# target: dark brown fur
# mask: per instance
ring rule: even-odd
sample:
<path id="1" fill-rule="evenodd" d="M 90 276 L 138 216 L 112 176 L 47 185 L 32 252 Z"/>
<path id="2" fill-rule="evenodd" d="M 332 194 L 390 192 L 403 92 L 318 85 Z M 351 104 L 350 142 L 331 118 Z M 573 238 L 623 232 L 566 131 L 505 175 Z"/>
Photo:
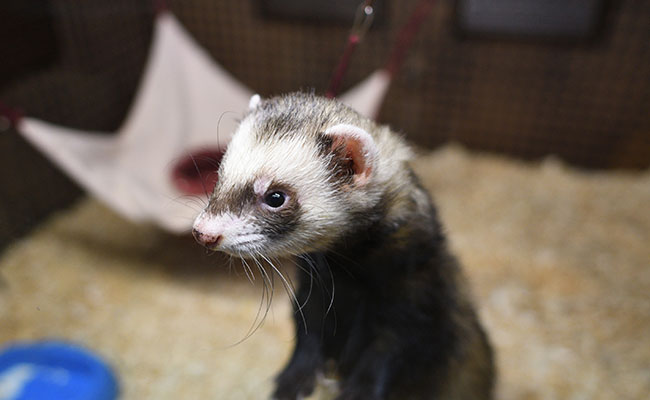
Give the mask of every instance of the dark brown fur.
<path id="1" fill-rule="evenodd" d="M 294 399 L 312 392 L 317 371 L 323 371 L 328 360 L 333 360 L 341 383 L 341 393 L 337 400 L 360 399 L 477 399 L 492 399 L 494 375 L 491 349 L 471 304 L 463 277 L 455 259 L 449 253 L 432 205 L 424 215 L 418 211 L 416 198 L 408 197 L 403 203 L 406 209 L 391 217 L 397 194 L 387 193 L 385 199 L 373 210 L 349 222 L 363 228 L 344 238 L 334 247 L 336 251 L 305 255 L 301 258 L 300 285 L 298 296 L 306 322 L 296 313 L 297 345 L 293 356 L 286 368 L 277 378 L 276 399 Z M 412 188 L 421 196 L 422 190 L 414 179 Z"/>

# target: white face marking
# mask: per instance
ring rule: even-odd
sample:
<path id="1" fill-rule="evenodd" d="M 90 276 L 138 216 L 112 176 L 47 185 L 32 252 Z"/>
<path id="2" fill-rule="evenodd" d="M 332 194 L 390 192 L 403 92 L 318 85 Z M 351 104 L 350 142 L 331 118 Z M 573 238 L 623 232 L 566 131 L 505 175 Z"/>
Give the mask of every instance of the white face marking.
<path id="1" fill-rule="evenodd" d="M 245 119 L 242 123 L 234 136 L 222 161 L 220 176 L 219 189 L 225 191 L 233 190 L 243 183 L 250 182 L 252 177 L 261 177 L 255 184 L 254 190 L 259 194 L 264 194 L 269 187 L 264 188 L 265 184 L 272 181 L 285 182 L 300 189 L 298 195 L 298 200 L 303 201 L 308 195 L 302 196 L 303 190 L 320 189 L 319 183 L 327 180 L 327 172 L 323 167 L 316 145 L 301 135 L 296 135 L 277 141 L 263 144 L 257 143 L 252 127 L 252 120 Z"/>
<path id="2" fill-rule="evenodd" d="M 215 238 L 220 236 L 221 240 L 214 246 L 214 250 L 220 250 L 228 252 L 235 255 L 250 248 L 249 244 L 258 241 L 264 237 L 255 231 L 254 226 L 247 218 L 238 216 L 227 212 L 217 215 L 204 211 L 195 219 L 193 226 L 194 229 L 204 235 Z"/>
<path id="3" fill-rule="evenodd" d="M 268 256 L 282 256 L 324 250 L 340 237 L 349 226 L 350 212 L 369 203 L 368 190 L 344 191 L 333 182 L 328 160 L 324 156 L 314 133 L 291 132 L 259 141 L 254 128 L 257 117 L 254 112 L 244 119 L 235 133 L 220 166 L 219 181 L 214 194 L 215 198 L 228 198 L 228 194 L 240 192 L 243 185 L 252 184 L 254 193 L 261 197 L 273 188 L 270 183 L 277 182 L 291 189 L 292 198 L 286 200 L 298 204 L 297 219 L 286 221 L 296 226 L 280 236 L 268 234 L 279 224 L 283 223 L 282 217 L 271 218 L 269 212 L 275 212 L 283 208 L 271 208 L 260 202 L 254 206 L 240 207 L 236 204 L 230 212 L 223 211 L 218 215 L 212 214 L 209 207 L 204 212 L 205 216 L 197 218 L 195 228 L 207 228 L 210 232 L 224 235 L 217 249 L 245 257 L 261 254 Z M 375 161 L 379 152 L 372 136 L 363 129 L 347 124 L 339 124 L 328 129 L 326 134 L 351 136 L 360 143 L 361 150 L 370 161 Z"/>
<path id="4" fill-rule="evenodd" d="M 243 182 L 250 182 L 251 177 L 260 177 L 254 183 L 254 191 L 261 196 L 271 189 L 269 186 L 272 181 L 287 183 L 295 189 L 295 200 L 300 205 L 301 215 L 301 228 L 294 231 L 284 244 L 295 252 L 304 251 L 340 233 L 341 226 L 346 226 L 347 213 L 342 210 L 338 201 L 334 199 L 335 193 L 330 182 L 331 173 L 323 159 L 317 144 L 313 137 L 299 134 L 286 136 L 281 140 L 258 143 L 253 132 L 253 118 L 244 120 L 235 134 L 221 165 L 219 189 L 224 191 L 235 190 Z M 282 244 L 275 241 L 270 246 L 279 246 Z M 253 218 L 250 223 L 255 223 Z"/>
<path id="5" fill-rule="evenodd" d="M 213 236 L 223 235 L 225 233 L 241 226 L 243 221 L 239 218 L 230 213 L 224 213 L 217 216 L 204 211 L 194 220 L 193 228 L 200 231 L 201 233 Z"/>
<path id="6" fill-rule="evenodd" d="M 259 197 L 264 196 L 264 195 L 268 189 L 272 181 L 273 180 L 269 177 L 265 176 L 262 177 L 257 179 L 254 183 L 254 191 Z"/>

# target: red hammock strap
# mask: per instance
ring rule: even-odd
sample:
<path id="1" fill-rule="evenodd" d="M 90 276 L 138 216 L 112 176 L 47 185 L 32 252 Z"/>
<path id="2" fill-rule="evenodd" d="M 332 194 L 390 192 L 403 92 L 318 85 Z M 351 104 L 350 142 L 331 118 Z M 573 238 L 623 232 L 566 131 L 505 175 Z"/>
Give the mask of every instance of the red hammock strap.
<path id="1" fill-rule="evenodd" d="M 422 24 L 432 9 L 435 0 L 420 0 L 411 14 L 408 20 L 402 27 L 394 44 L 385 68 L 389 73 L 391 77 L 395 76 L 403 64 L 407 50 L 411 47 L 412 43 Z M 344 75 L 347 69 L 352 54 L 368 29 L 372 20 L 373 11 L 372 6 L 372 1 L 365 1 L 359 7 L 353 28 L 350 34 L 344 51 L 331 79 L 330 84 L 326 93 L 327 97 L 332 98 L 336 96 Z"/>
<path id="2" fill-rule="evenodd" d="M 350 34 L 349 38 L 342 56 L 336 68 L 332 78 L 328 89 L 326 93 L 326 97 L 330 98 L 334 98 L 338 93 L 342 79 L 349 65 L 350 59 L 360 40 L 359 36 Z"/>
<path id="3" fill-rule="evenodd" d="M 393 46 L 391 53 L 385 68 L 389 73 L 391 77 L 394 77 L 401 67 L 404 61 L 407 50 L 411 47 L 412 43 L 422 24 L 432 9 L 434 4 L 434 0 L 420 0 L 406 23 L 399 32 L 397 39 Z"/>
<path id="4" fill-rule="evenodd" d="M 4 117 L 9 122 L 10 126 L 16 127 L 24 115 L 23 110 L 16 108 L 11 107 L 0 101 L 0 117 Z"/>
<path id="5" fill-rule="evenodd" d="M 366 0 L 358 7 L 352 29 L 348 37 L 346 46 L 338 64 L 333 74 L 328 88 L 325 96 L 329 98 L 334 98 L 337 94 L 344 75 L 348 68 L 350 59 L 356 48 L 371 25 L 374 15 L 374 10 L 372 6 L 373 0 Z"/>
<path id="6" fill-rule="evenodd" d="M 166 0 L 152 0 L 154 10 L 156 15 L 169 11 L 169 7 Z"/>

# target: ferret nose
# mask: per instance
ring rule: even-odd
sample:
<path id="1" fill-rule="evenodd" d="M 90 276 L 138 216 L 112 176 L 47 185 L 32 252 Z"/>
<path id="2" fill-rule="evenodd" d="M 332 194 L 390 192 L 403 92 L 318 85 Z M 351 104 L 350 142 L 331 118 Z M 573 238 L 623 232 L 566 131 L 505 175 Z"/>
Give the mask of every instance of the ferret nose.
<path id="1" fill-rule="evenodd" d="M 195 227 L 192 231 L 192 233 L 197 242 L 198 242 L 207 248 L 212 249 L 218 246 L 219 242 L 222 240 L 223 236 L 221 235 L 216 235 L 203 233 L 198 230 Z"/>

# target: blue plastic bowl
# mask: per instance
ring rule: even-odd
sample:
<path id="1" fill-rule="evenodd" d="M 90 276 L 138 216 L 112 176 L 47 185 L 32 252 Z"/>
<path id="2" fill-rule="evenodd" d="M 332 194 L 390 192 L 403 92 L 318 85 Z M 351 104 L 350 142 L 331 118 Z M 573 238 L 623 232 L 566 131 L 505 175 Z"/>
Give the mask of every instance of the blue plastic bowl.
<path id="1" fill-rule="evenodd" d="M 84 349 L 68 343 L 53 341 L 45 341 L 32 343 L 14 343 L 0 350 L 0 400 L 113 400 L 117 398 L 119 392 L 117 380 L 108 365 L 95 355 Z"/>

